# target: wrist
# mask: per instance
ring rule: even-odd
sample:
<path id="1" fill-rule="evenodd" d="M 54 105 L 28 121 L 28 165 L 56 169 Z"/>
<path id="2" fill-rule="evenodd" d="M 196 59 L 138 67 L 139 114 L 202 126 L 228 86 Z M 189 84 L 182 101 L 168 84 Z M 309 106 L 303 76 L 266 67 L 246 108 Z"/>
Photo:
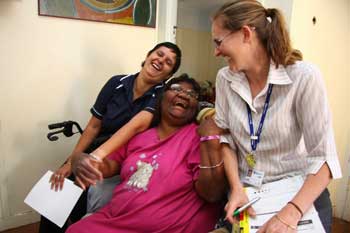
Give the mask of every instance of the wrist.
<path id="1" fill-rule="evenodd" d="M 300 216 L 300 218 L 302 218 L 304 213 L 303 212 L 299 206 L 300 205 L 298 205 L 294 202 L 293 201 L 289 201 L 287 204 L 287 205 L 291 205 L 292 206 L 299 212 Z"/>
<path id="2" fill-rule="evenodd" d="M 241 182 L 236 182 L 238 183 L 232 183 L 228 184 L 230 185 L 231 194 L 230 192 L 230 198 L 237 197 L 237 196 L 241 196 L 243 193 L 245 196 L 245 193 L 243 185 L 242 186 Z"/>
<path id="3" fill-rule="evenodd" d="M 200 142 L 203 142 L 213 140 L 218 140 L 220 139 L 220 135 L 209 135 L 207 136 L 201 136 L 200 138 Z"/>
<path id="4" fill-rule="evenodd" d="M 293 225 L 297 225 L 297 224 L 301 218 L 300 215 L 300 213 L 292 206 L 287 204 L 287 205 L 282 208 L 282 209 L 278 214 L 281 218 L 285 219 L 289 223 Z"/>
<path id="5" fill-rule="evenodd" d="M 91 153 L 89 154 L 92 154 L 97 157 L 101 160 L 105 159 L 103 158 L 106 157 L 107 153 L 103 150 L 98 148 L 96 149 Z"/>
<path id="6" fill-rule="evenodd" d="M 102 160 L 99 156 L 92 152 L 93 153 L 89 153 L 88 156 L 92 159 L 98 162 L 102 162 Z"/>

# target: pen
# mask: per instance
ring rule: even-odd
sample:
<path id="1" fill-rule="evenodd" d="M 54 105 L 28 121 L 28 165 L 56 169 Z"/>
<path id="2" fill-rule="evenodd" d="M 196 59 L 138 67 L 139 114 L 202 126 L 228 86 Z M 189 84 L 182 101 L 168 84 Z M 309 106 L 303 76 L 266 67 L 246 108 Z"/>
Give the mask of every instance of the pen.
<path id="1" fill-rule="evenodd" d="M 233 216 L 236 216 L 243 211 L 252 205 L 259 200 L 260 200 L 261 197 L 256 197 L 254 198 L 250 201 L 241 207 L 235 210 L 233 214 Z"/>

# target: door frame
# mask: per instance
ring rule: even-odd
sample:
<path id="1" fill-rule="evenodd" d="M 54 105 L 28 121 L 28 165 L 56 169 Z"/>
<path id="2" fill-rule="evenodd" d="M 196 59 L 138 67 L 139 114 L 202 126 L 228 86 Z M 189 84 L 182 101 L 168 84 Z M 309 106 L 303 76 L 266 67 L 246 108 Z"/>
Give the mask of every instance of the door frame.
<path id="1" fill-rule="evenodd" d="M 178 0 L 158 0 L 158 19 L 157 21 L 158 25 L 157 36 L 157 40 L 158 42 L 162 42 L 167 41 L 175 43 L 176 41 L 176 34 L 177 16 L 177 12 Z"/>

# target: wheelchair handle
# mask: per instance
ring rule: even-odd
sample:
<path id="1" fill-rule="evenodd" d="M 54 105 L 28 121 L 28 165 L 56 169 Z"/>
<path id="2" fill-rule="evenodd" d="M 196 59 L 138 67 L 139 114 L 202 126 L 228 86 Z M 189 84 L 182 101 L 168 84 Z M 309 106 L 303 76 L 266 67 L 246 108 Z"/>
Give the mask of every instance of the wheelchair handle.
<path id="1" fill-rule="evenodd" d="M 58 128 L 62 128 L 62 129 L 52 132 L 51 132 L 47 134 L 47 138 L 51 141 L 55 141 L 58 140 L 58 136 L 55 135 L 62 133 L 67 137 L 69 137 L 76 133 L 78 133 L 82 134 L 83 131 L 78 123 L 74 121 L 63 121 L 65 122 L 56 123 L 48 125 L 49 130 L 57 129 Z M 73 132 L 73 126 L 75 126 L 78 130 L 78 132 Z"/>

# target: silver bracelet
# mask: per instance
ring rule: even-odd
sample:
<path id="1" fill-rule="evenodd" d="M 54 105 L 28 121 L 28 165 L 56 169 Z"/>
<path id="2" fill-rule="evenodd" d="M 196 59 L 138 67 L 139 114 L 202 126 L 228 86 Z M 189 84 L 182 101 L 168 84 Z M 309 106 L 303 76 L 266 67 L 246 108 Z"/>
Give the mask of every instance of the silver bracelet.
<path id="1" fill-rule="evenodd" d="M 89 155 L 92 159 L 97 161 L 98 162 L 102 162 L 102 159 L 94 154 L 93 153 L 89 153 Z"/>
<path id="2" fill-rule="evenodd" d="M 224 162 L 224 160 L 222 160 L 222 161 L 215 165 L 211 166 L 205 166 L 199 165 L 197 166 L 201 169 L 211 169 L 222 166 Z"/>

